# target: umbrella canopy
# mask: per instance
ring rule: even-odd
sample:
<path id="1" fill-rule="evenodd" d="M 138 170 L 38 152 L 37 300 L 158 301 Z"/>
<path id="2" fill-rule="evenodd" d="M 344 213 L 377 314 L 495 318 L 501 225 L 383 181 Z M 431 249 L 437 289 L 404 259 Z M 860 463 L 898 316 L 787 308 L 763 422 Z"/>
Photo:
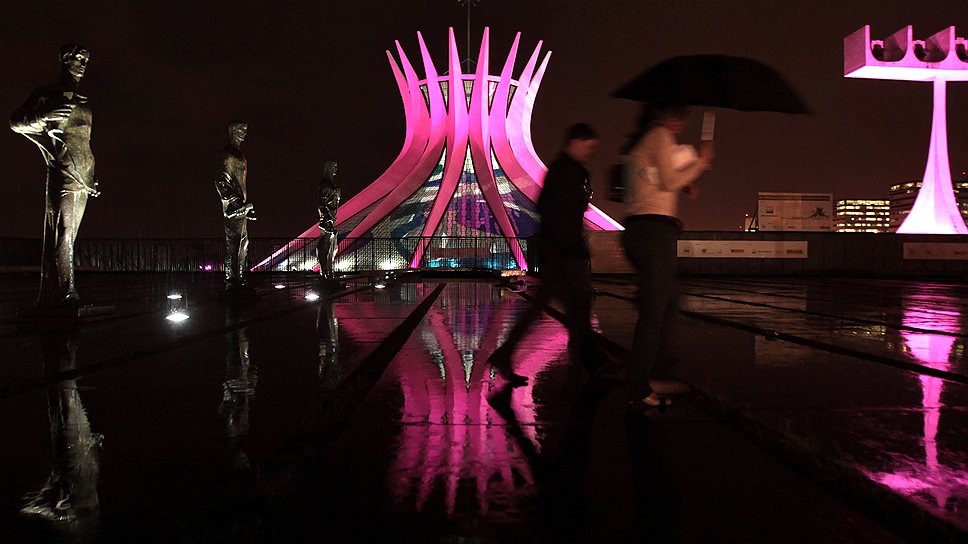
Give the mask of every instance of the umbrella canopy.
<path id="1" fill-rule="evenodd" d="M 753 59 L 732 56 L 707 54 L 675 57 L 665 60 L 650 68 L 614 92 L 612 96 L 644 102 L 729 108 L 744 111 L 765 111 L 798 114 L 810 113 L 810 109 L 784 77 L 771 67 Z"/>

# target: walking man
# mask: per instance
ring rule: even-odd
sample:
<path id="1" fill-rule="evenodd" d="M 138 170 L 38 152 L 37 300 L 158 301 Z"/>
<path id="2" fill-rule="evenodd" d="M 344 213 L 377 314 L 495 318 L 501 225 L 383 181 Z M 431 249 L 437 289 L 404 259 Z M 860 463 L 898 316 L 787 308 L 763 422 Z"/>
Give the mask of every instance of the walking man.
<path id="1" fill-rule="evenodd" d="M 533 305 L 519 318 L 504 344 L 493 353 L 490 360 L 497 370 L 514 385 L 527 384 L 527 378 L 513 372 L 511 357 L 518 343 L 553 297 L 564 305 L 569 339 L 569 354 L 587 366 L 600 362 L 600 354 L 593 344 L 590 324 L 591 310 L 591 277 L 589 247 L 583 231 L 583 217 L 592 195 L 588 172 L 584 165 L 594 155 L 599 143 L 598 135 L 587 123 L 577 123 L 567 129 L 563 150 L 549 166 L 537 204 L 537 210 L 540 215 L 539 253 L 542 282 Z"/>

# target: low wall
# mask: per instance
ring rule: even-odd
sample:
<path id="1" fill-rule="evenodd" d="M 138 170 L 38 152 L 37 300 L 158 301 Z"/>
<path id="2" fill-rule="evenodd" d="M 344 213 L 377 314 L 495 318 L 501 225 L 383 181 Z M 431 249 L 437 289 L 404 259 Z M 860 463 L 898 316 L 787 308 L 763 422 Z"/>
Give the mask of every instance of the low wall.
<path id="1" fill-rule="evenodd" d="M 907 235 L 867 233 L 753 232 L 687 231 L 680 238 L 679 273 L 693 275 L 837 275 L 942 278 L 968 280 L 968 235 Z M 590 232 L 593 273 L 629 273 L 634 271 L 622 251 L 621 232 L 607 231 Z M 692 249 L 693 256 L 682 255 Z M 708 248 L 707 254 L 699 253 Z"/>
<path id="2" fill-rule="evenodd" d="M 691 275 L 843 275 L 848 276 L 940 278 L 963 281 L 968 279 L 968 235 L 907 235 L 860 233 L 825 233 L 688 231 L 681 236 L 678 264 L 680 273 Z M 152 240 L 136 240 L 78 240 L 77 259 L 78 270 L 140 271 L 221 269 L 222 239 Z M 593 231 L 589 233 L 593 273 L 620 274 L 635 272 L 623 253 L 620 231 Z M 39 270 L 41 239 L 0 238 L 0 271 Z M 267 255 L 287 241 L 253 240 L 250 246 L 250 256 Z M 537 262 L 537 251 L 528 251 L 530 261 Z"/>
<path id="3" fill-rule="evenodd" d="M 42 253 L 42 240 L 38 239 L 24 238 L 8 238 L 0 237 L 0 271 L 27 271 L 40 270 L 40 261 Z"/>

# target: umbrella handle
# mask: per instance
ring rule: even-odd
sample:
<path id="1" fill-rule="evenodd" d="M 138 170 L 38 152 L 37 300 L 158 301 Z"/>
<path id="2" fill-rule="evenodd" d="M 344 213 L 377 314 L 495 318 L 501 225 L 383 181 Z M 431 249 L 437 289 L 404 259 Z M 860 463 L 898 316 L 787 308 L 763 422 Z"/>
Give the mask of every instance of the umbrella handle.
<path id="1" fill-rule="evenodd" d="M 714 138 L 715 120 L 716 116 L 714 111 L 708 110 L 704 111 L 701 138 L 702 141 L 712 141 Z"/>

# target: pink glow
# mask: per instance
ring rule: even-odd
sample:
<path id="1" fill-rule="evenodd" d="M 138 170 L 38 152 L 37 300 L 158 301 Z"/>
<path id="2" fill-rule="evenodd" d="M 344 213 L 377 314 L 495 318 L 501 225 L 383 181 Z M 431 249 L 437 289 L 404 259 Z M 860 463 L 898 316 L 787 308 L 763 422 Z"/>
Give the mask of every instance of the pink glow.
<path id="1" fill-rule="evenodd" d="M 421 156 L 427 140 L 419 138 L 424 134 L 417 129 L 423 118 L 422 111 L 412 107 L 411 98 L 411 90 L 408 84 L 408 80 L 401 71 L 390 52 L 386 50 L 386 54 L 403 102 L 406 126 L 404 143 L 397 157 L 389 168 L 365 190 L 360 192 L 341 206 L 337 212 L 338 222 L 350 219 L 357 214 L 388 194 L 395 187 L 398 173 L 402 171 L 408 171 L 415 167 Z M 310 236 L 314 237 L 318 235 L 318 231 Z"/>
<path id="2" fill-rule="evenodd" d="M 934 83 L 934 110 L 928 159 L 923 178 L 923 182 L 915 202 L 909 214 L 897 231 L 899 233 L 957 234 L 968 234 L 968 230 L 954 195 L 949 163 L 946 118 L 946 81 L 938 78 Z"/>
<path id="3" fill-rule="evenodd" d="M 954 490 L 968 485 L 968 472 L 944 465 L 939 458 L 938 434 L 942 405 L 943 379 L 929 376 L 919 376 L 922 395 L 924 461 L 920 462 L 904 458 L 900 459 L 898 469 L 891 473 L 876 473 L 871 476 L 883 484 L 907 496 L 927 495 L 938 508 L 945 508 Z M 901 335 L 910 356 L 922 365 L 941 370 L 951 370 L 950 356 L 956 339 L 954 336 L 901 330 Z M 924 298 L 920 299 L 906 307 L 902 323 L 906 327 L 956 333 L 961 330 L 961 315 L 955 311 L 947 312 Z"/>
<path id="4" fill-rule="evenodd" d="M 880 59 L 874 53 L 876 41 L 871 40 L 870 25 L 865 25 L 844 39 L 844 77 L 917 81 L 933 81 L 939 79 L 950 81 L 968 81 L 968 62 L 960 59 L 957 53 L 958 46 L 965 43 L 964 38 L 957 38 L 955 27 L 947 27 L 922 42 L 914 39 L 912 26 L 908 25 L 882 40 Z M 923 45 L 923 54 L 918 52 L 917 45 Z"/>
<path id="5" fill-rule="evenodd" d="M 549 51 L 538 66 L 542 41 L 536 47 L 518 80 L 513 79 L 514 62 L 520 42 L 520 33 L 516 37 L 499 76 L 491 75 L 489 69 L 489 30 L 485 28 L 476 72 L 472 75 L 462 74 L 452 27 L 448 35 L 449 44 L 448 75 L 440 76 L 419 32 L 418 37 L 426 78 L 420 80 L 397 41 L 401 69 L 388 50 L 387 55 L 403 102 L 406 118 L 406 132 L 404 145 L 395 161 L 379 178 L 339 208 L 337 228 L 372 205 L 380 202 L 347 236 L 354 238 L 365 234 L 408 198 L 428 179 L 446 148 L 444 173 L 439 190 L 421 234 L 426 237 L 435 234 L 458 185 L 468 147 L 482 193 L 519 267 L 526 270 L 527 265 L 496 184 L 492 160 L 492 150 L 511 183 L 532 201 L 536 201 L 547 169 L 535 152 L 531 139 L 531 119 L 536 95 L 550 58 Z M 622 226 L 593 205 L 585 212 L 586 226 L 596 230 L 621 230 Z M 307 242 L 297 238 L 258 264 L 256 268 L 272 266 L 283 258 L 300 250 Z M 419 245 L 409 265 L 414 268 L 421 266 L 426 247 Z M 465 81 L 473 81 L 471 104 L 467 106 L 463 85 Z M 318 237 L 318 227 L 314 224 L 300 236 L 307 238 Z M 497 84 L 494 100 L 489 104 L 489 85 L 492 81 Z M 448 82 L 448 99 L 445 105 L 440 82 Z M 429 111 L 421 87 L 426 86 L 430 102 Z"/>
<path id="6" fill-rule="evenodd" d="M 450 153 L 446 158 L 444 174 L 438 196 L 434 201 L 431 212 L 421 234 L 424 238 L 428 238 L 434 235 L 442 217 L 455 193 L 463 168 L 463 154 Z M 458 50 L 452 27 L 449 31 L 449 75 L 446 79 L 448 86 L 449 104 L 465 104 L 465 94 Z M 465 149 L 469 131 L 467 110 L 462 107 L 450 107 L 446 125 L 447 149 Z M 411 268 L 419 267 L 426 249 L 426 244 L 419 244 L 410 263 Z"/>
<path id="7" fill-rule="evenodd" d="M 528 266 L 521 248 L 517 240 L 497 185 L 492 165 L 489 110 L 489 29 L 485 27 L 471 99 L 469 118 L 470 149 L 478 183 L 485 199 L 502 233 L 506 238 L 519 268 L 526 271 Z"/>
<path id="8" fill-rule="evenodd" d="M 483 284 L 462 284 L 448 287 L 410 342 L 421 344 L 435 364 L 428 364 L 427 355 L 398 359 L 391 368 L 403 392 L 402 427 L 398 436 L 399 451 L 390 468 L 390 489 L 397 501 L 422 512 L 430 504 L 432 495 L 441 494 L 446 515 L 460 514 L 462 509 L 497 513 L 516 510 L 518 503 L 536 491 L 529 461 L 505 429 L 503 419 L 486 402 L 496 383 L 484 359 L 504 340 L 513 322 L 515 304 L 495 298 L 496 291 Z M 537 374 L 564 356 L 566 334 L 564 328 L 553 322 L 548 326 L 536 326 L 528 339 L 553 350 L 531 350 L 516 362 L 517 371 L 532 378 L 529 385 L 515 390 L 512 396 L 512 409 L 527 439 L 538 449 L 536 405 L 532 393 Z M 456 498 L 462 484 L 472 493 L 473 506 Z M 475 300 L 475 307 L 463 307 L 466 300 Z"/>
<path id="9" fill-rule="evenodd" d="M 397 173 L 402 175 L 388 196 L 348 234 L 349 238 L 360 237 L 375 226 L 416 191 L 428 178 L 439 161 L 444 148 L 445 134 L 444 130 L 446 118 L 442 96 L 439 85 L 427 85 L 431 100 L 429 113 L 420 87 L 421 83 L 400 44 L 396 41 L 397 47 L 408 83 L 410 95 L 410 107 L 418 111 L 417 134 L 421 136 L 420 140 L 428 142 L 415 168 L 405 174 L 401 168 Z M 425 70 L 430 80 L 437 81 L 437 72 L 423 43 L 422 36 L 417 33 L 424 55 Z M 337 227 L 340 222 L 339 213 Z M 426 133 L 426 138 L 421 137 Z"/>
<path id="10" fill-rule="evenodd" d="M 884 79 L 933 82 L 934 91 L 933 95 L 934 105 L 928 158 L 920 191 L 910 213 L 898 229 L 897 233 L 948 234 L 968 234 L 968 230 L 954 196 L 948 154 L 946 114 L 946 81 L 968 81 L 968 63 L 960 58 L 956 50 L 967 42 L 962 38 L 956 38 L 955 27 L 949 27 L 921 42 L 914 40 L 912 26 L 907 26 L 879 42 L 878 55 L 874 54 L 875 42 L 870 39 L 870 26 L 865 26 L 844 39 L 844 76 L 854 78 Z"/>

